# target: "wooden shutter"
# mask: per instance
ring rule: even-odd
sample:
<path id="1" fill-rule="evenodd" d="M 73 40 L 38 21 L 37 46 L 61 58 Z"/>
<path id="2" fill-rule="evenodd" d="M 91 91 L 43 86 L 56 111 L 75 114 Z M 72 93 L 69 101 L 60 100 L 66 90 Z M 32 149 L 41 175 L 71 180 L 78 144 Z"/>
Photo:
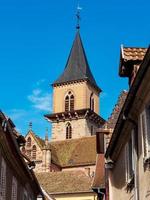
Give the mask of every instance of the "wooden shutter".
<path id="1" fill-rule="evenodd" d="M 140 118 L 140 123 L 141 121 L 140 126 L 141 124 L 141 130 L 143 142 L 143 152 L 144 158 L 148 158 L 148 153 L 149 149 L 148 142 L 148 134 L 147 129 L 148 131 L 147 126 L 147 122 L 146 111 L 145 110 L 141 113 Z"/>
<path id="2" fill-rule="evenodd" d="M 11 200 L 16 200 L 17 198 L 17 181 L 15 177 L 13 177 L 12 182 L 12 189 Z"/>
<path id="3" fill-rule="evenodd" d="M 2 157 L 1 169 L 0 184 L 0 200 L 4 200 L 6 196 L 6 164 L 4 159 Z"/>

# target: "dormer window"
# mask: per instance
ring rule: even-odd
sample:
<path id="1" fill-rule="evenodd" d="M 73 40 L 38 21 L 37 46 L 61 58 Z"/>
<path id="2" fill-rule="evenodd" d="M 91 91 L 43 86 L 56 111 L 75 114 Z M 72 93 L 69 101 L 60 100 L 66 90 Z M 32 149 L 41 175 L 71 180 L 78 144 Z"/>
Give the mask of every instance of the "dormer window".
<path id="1" fill-rule="evenodd" d="M 74 109 L 74 96 L 71 91 L 69 91 L 65 98 L 65 111 L 67 112 L 75 110 Z"/>
<path id="2" fill-rule="evenodd" d="M 70 123 L 68 123 L 66 127 L 66 139 L 71 139 L 72 137 L 72 128 Z"/>

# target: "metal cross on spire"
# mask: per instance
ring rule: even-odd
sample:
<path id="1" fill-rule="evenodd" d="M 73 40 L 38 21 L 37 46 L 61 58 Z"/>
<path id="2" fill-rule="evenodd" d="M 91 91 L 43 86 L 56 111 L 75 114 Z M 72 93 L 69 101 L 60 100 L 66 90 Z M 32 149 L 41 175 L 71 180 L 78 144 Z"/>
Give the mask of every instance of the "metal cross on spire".
<path id="1" fill-rule="evenodd" d="M 79 30 L 80 28 L 80 19 L 81 21 L 80 14 L 80 10 L 82 10 L 82 9 L 79 5 L 79 3 L 77 7 L 77 12 L 76 16 L 77 18 L 77 22 L 76 29 Z"/>

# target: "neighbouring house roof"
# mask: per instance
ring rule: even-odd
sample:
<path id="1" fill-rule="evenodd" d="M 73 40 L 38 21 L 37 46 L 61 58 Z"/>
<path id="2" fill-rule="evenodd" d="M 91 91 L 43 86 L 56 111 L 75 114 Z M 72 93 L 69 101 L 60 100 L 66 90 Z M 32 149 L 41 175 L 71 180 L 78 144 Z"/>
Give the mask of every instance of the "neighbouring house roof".
<path id="1" fill-rule="evenodd" d="M 147 48 L 130 47 L 122 47 L 122 58 L 125 60 L 140 60 L 142 61 L 146 53 L 147 49 Z"/>
<path id="2" fill-rule="evenodd" d="M 37 178 L 41 185 L 46 191 L 47 192 L 52 195 L 57 194 L 62 194 L 77 193 L 92 192 L 91 188 L 92 178 L 86 175 L 83 171 L 78 170 L 76 171 L 70 171 L 52 172 L 48 172 L 38 173 L 36 174 Z"/>
<path id="3" fill-rule="evenodd" d="M 52 155 L 52 162 L 62 167 L 70 167 L 88 165 L 94 165 L 96 161 L 96 138 L 95 136 L 91 136 L 89 137 L 85 137 L 77 139 L 72 139 L 60 141 L 50 142 L 48 147 L 51 151 Z"/>
<path id="4" fill-rule="evenodd" d="M 106 152 L 105 156 L 106 158 L 111 157 L 116 147 L 117 147 L 118 141 L 120 137 L 124 126 L 127 121 L 128 120 L 124 120 L 124 118 L 128 119 L 128 116 L 131 110 L 133 105 L 134 105 L 134 101 L 136 97 L 138 91 L 142 82 L 144 81 L 144 77 L 149 68 L 150 64 L 150 47 L 149 47 L 144 58 L 137 74 L 134 81 L 131 86 L 129 91 L 125 102 L 123 107 L 121 111 L 115 127 L 112 137 Z"/>
<path id="5" fill-rule="evenodd" d="M 77 31 L 74 42 L 73 43 L 72 49 L 71 49 L 69 57 L 63 73 L 62 74 L 53 84 L 54 86 L 57 85 L 64 83 L 66 83 L 80 80 L 84 80 L 88 81 L 100 91 L 102 90 L 98 87 L 96 82 L 93 76 L 89 66 L 85 52 L 80 35 L 79 31 Z"/>
<path id="6" fill-rule="evenodd" d="M 125 91 L 122 91 L 114 108 L 111 115 L 108 119 L 104 125 L 105 128 L 110 129 L 114 129 L 115 126 L 119 116 L 121 110 L 123 106 L 127 96 L 128 92 L 124 90 Z"/>
<path id="7" fill-rule="evenodd" d="M 105 175 L 104 166 L 105 168 L 104 154 L 97 154 L 96 161 L 96 163 L 95 176 L 92 184 L 92 188 L 105 188 Z"/>
<path id="8" fill-rule="evenodd" d="M 131 63 L 138 66 L 140 65 L 146 53 L 147 49 L 147 48 L 130 47 L 125 47 L 121 46 L 120 60 L 119 75 L 124 77 L 129 76 L 131 69 L 132 71 L 131 67 L 132 67 Z M 128 64 L 130 61 L 130 65 Z"/>

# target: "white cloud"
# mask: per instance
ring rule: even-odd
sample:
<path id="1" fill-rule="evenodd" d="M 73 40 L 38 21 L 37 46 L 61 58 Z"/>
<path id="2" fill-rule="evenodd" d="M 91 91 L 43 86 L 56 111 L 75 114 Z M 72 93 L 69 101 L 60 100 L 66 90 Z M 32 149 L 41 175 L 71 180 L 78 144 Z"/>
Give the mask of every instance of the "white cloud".
<path id="1" fill-rule="evenodd" d="M 52 99 L 51 94 L 43 92 L 41 89 L 34 89 L 32 92 L 32 94 L 28 96 L 28 100 L 31 102 L 33 107 L 39 110 L 44 111 L 51 111 L 52 104 L 51 106 Z"/>

